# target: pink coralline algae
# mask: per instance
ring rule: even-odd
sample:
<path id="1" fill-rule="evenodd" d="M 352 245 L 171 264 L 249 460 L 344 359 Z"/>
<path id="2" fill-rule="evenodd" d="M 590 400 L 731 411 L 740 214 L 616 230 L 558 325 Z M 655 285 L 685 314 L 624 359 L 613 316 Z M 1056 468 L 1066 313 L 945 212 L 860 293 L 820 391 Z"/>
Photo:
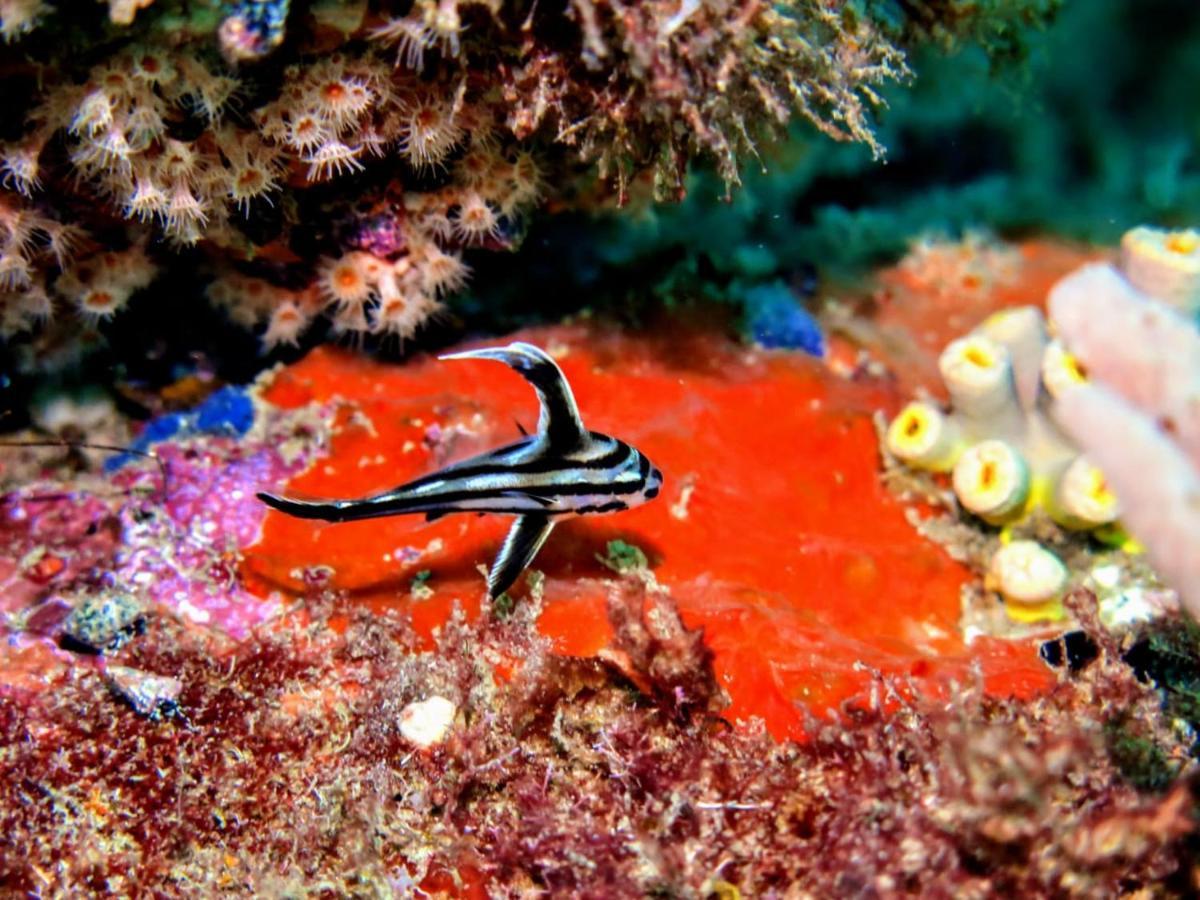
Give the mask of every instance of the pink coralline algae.
<path id="1" fill-rule="evenodd" d="M 308 453 L 302 436 L 286 460 L 278 442 L 261 439 L 246 443 L 231 437 L 196 435 L 153 447 L 161 467 L 143 459 L 127 463 L 112 477 L 63 490 L 52 482 L 34 482 L 11 490 L 2 497 L 0 582 L 4 609 L 10 616 L 37 604 L 65 598 L 67 603 L 97 591 L 120 591 L 137 598 L 148 609 L 169 609 L 185 619 L 240 637 L 280 612 L 279 598 L 255 596 L 242 588 L 236 576 L 241 549 L 255 541 L 265 510 L 253 497 L 259 487 L 290 477 L 306 466 Z"/>
<path id="2" fill-rule="evenodd" d="M 198 623 L 210 624 L 235 636 L 243 636 L 248 629 L 279 612 L 277 603 L 254 597 L 239 587 L 235 574 L 239 549 L 254 541 L 263 513 L 252 497 L 257 487 L 296 469 L 268 447 L 245 452 L 233 438 L 207 438 L 197 447 L 163 446 L 155 452 L 169 468 L 168 493 L 160 511 L 143 505 L 123 507 L 120 512 L 122 535 L 121 548 L 115 558 L 114 579 L 136 588 L 150 601 L 165 606 Z M 130 490 L 147 489 L 159 479 L 157 471 L 146 469 L 113 479 L 118 486 Z"/>

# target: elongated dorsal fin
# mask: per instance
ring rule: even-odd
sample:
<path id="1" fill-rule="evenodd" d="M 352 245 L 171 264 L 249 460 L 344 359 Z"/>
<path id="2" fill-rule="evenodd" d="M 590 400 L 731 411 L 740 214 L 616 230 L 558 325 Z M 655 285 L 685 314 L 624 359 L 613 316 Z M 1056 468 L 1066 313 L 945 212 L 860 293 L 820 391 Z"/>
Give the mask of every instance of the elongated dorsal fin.
<path id="1" fill-rule="evenodd" d="M 549 516 L 542 514 L 528 514 L 517 517 L 513 524 L 489 573 L 488 580 L 489 598 L 494 599 L 510 587 L 533 559 L 552 530 L 554 523 Z"/>
<path id="2" fill-rule="evenodd" d="M 486 348 L 441 356 L 441 360 L 468 359 L 494 359 L 506 363 L 533 385 L 538 395 L 541 407 L 538 425 L 538 437 L 546 442 L 548 449 L 564 453 L 577 448 L 585 442 L 588 435 L 584 428 L 571 390 L 559 367 L 547 353 L 532 344 L 521 342 L 514 342 L 506 347 Z"/>

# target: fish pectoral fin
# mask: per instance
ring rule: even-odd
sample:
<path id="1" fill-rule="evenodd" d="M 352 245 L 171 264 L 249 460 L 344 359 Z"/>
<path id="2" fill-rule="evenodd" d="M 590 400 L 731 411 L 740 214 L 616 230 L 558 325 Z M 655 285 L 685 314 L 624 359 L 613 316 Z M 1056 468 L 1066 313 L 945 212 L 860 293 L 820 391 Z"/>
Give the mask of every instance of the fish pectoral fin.
<path id="1" fill-rule="evenodd" d="M 544 496 L 526 490 L 518 489 L 511 489 L 498 492 L 500 497 L 513 500 L 522 499 L 531 499 L 537 503 L 544 507 L 552 506 L 553 500 Z"/>
<path id="2" fill-rule="evenodd" d="M 520 374 L 536 389 L 541 408 L 538 424 L 538 438 L 544 440 L 550 449 L 565 454 L 585 444 L 590 436 L 583 425 L 571 389 L 557 363 L 542 349 L 526 342 L 514 342 L 506 347 L 486 348 L 440 356 L 440 360 L 469 359 L 491 359 L 504 362 Z"/>
<path id="3" fill-rule="evenodd" d="M 488 580 L 488 598 L 494 599 L 510 587 L 538 553 L 554 526 L 553 520 L 545 514 L 526 514 L 518 517 L 513 524 L 489 573 Z"/>

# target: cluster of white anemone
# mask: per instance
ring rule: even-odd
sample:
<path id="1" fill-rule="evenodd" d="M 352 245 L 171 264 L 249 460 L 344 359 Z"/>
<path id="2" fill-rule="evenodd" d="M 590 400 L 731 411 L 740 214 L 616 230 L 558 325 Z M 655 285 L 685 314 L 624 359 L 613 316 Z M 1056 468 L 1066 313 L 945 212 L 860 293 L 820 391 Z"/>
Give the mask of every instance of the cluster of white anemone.
<path id="1" fill-rule="evenodd" d="M 167 237 L 181 244 L 193 244 L 203 236 L 220 235 L 231 211 L 277 188 L 281 164 L 280 154 L 255 134 L 241 131 L 221 122 L 239 86 L 234 78 L 213 72 L 191 54 L 134 47 L 93 68 L 83 85 L 61 84 L 48 87 L 41 103 L 32 111 L 26 136 L 0 149 L 0 170 L 7 185 L 30 197 L 40 188 L 41 153 L 55 134 L 65 132 L 71 163 L 79 175 L 94 185 L 126 218 L 156 223 Z M 171 136 L 167 124 L 180 109 L 194 112 L 208 125 L 201 140 L 183 141 Z"/>
<path id="2" fill-rule="evenodd" d="M 386 258 L 360 250 L 321 260 L 309 290 L 293 291 L 229 270 L 218 275 L 207 291 L 210 299 L 248 327 L 265 321 L 264 345 L 295 344 L 315 317 L 327 313 L 337 334 L 369 334 L 405 340 L 441 308 L 444 299 L 464 287 L 471 271 L 462 257 L 462 249 L 500 239 L 502 218 L 518 216 L 539 197 L 542 175 L 531 153 L 504 154 L 489 128 L 479 128 L 463 139 L 466 146 L 451 167 L 452 180 L 447 186 L 434 191 L 406 193 L 401 206 L 390 211 L 404 231 L 405 243 L 399 254 Z"/>
<path id="3" fill-rule="evenodd" d="M 0 196 L 0 336 L 8 336 L 30 328 L 50 317 L 53 306 L 46 271 L 49 266 L 61 269 L 69 265 L 82 233 L 78 228 L 55 220 L 26 205 Z"/>
<path id="4" fill-rule="evenodd" d="M 231 310 L 239 303 L 238 318 L 249 323 L 265 321 L 264 344 L 296 343 L 314 317 L 328 313 L 337 334 L 368 334 L 406 340 L 439 309 L 444 298 L 464 287 L 470 273 L 460 249 L 501 239 L 502 219 L 518 216 L 539 198 L 542 176 L 533 155 L 523 151 L 507 154 L 479 111 L 464 103 L 461 91 L 449 99 L 438 99 L 425 87 L 403 88 L 405 76 L 387 83 L 377 72 L 335 57 L 298 78 L 281 102 L 263 109 L 259 120 L 270 138 L 292 143 L 292 150 L 304 149 L 296 143 L 298 126 L 315 141 L 335 141 L 342 149 L 323 154 L 318 143 L 311 148 L 310 175 L 321 175 L 320 166 L 356 168 L 363 146 L 374 150 L 393 142 L 414 168 L 442 167 L 451 149 L 460 151 L 451 165 L 448 185 L 433 191 L 405 193 L 399 207 L 390 209 L 404 233 L 404 246 L 396 255 L 385 258 L 361 250 L 321 260 L 311 290 L 296 293 L 262 283 L 253 298 L 239 300 L 238 288 L 251 281 L 241 274 L 220 275 L 209 289 L 210 299 Z M 389 104 L 391 113 L 366 125 L 354 118 L 359 104 Z M 339 112 L 331 100 L 337 83 L 358 99 Z M 347 128 L 357 128 L 358 141 L 342 143 Z M 370 140 L 361 140 L 363 127 L 370 129 Z"/>
<path id="5" fill-rule="evenodd" d="M 40 0 L 0 0 L 0 38 L 6 42 L 11 42 L 19 39 L 41 24 L 43 18 L 54 12 L 54 5 Z M 155 0 L 107 0 L 109 9 L 109 20 L 116 25 L 130 25 L 134 20 L 138 11 L 150 5 Z"/>

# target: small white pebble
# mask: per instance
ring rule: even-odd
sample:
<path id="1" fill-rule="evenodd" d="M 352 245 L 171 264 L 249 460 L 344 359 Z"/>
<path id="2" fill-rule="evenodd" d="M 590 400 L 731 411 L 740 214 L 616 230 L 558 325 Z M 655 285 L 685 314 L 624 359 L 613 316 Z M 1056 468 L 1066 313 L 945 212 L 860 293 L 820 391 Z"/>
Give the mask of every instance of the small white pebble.
<path id="1" fill-rule="evenodd" d="M 454 720 L 457 710 L 456 704 L 446 698 L 436 695 L 424 701 L 416 701 L 409 704 L 401 711 L 399 719 L 399 729 L 402 736 L 409 742 L 422 749 L 427 749 L 439 743 L 444 739 Z"/>
<path id="2" fill-rule="evenodd" d="M 966 626 L 963 631 L 964 642 L 969 646 L 978 638 L 987 636 L 987 632 L 976 626 Z"/>
<path id="3" fill-rule="evenodd" d="M 1121 574 L 1121 570 L 1119 566 L 1114 565 L 1096 566 L 1091 572 L 1091 577 L 1095 581 L 1096 585 L 1102 588 L 1113 588 L 1118 584 Z"/>
<path id="4" fill-rule="evenodd" d="M 193 621 L 200 624 L 208 623 L 212 617 L 209 611 L 196 607 L 186 599 L 179 603 L 178 612 Z"/>

